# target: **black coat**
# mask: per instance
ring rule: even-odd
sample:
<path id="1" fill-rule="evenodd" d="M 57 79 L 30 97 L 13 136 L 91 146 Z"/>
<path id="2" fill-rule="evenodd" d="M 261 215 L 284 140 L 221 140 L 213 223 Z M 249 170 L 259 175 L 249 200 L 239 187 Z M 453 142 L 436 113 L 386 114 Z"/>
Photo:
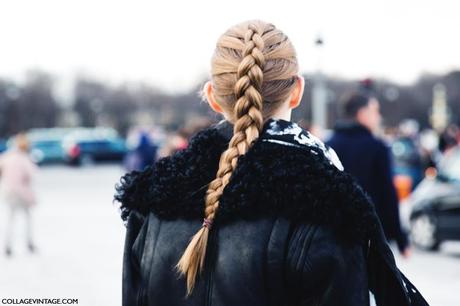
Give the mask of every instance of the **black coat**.
<path id="1" fill-rule="evenodd" d="M 402 230 L 400 223 L 397 194 L 393 182 L 392 158 L 389 149 L 385 143 L 373 136 L 369 130 L 363 126 L 357 124 L 350 123 L 337 125 L 332 138 L 326 143 L 335 150 L 344 166 L 346 172 L 352 174 L 363 188 L 370 196 L 374 203 L 386 236 L 387 240 L 396 240 L 396 241 L 401 252 L 408 244 L 407 234 Z"/>
<path id="2" fill-rule="evenodd" d="M 427 305 L 419 293 L 397 268 L 369 199 L 347 174 L 339 170 L 340 165 L 331 151 L 296 124 L 288 121 L 270 119 L 265 125 L 259 138 L 245 155 L 239 158 L 238 165 L 223 193 L 209 239 L 204 272 L 198 279 L 191 296 L 186 300 L 186 282 L 173 270 L 191 238 L 201 226 L 204 212 L 204 199 L 208 184 L 215 176 L 220 156 L 227 146 L 233 127 L 226 121 L 197 133 L 191 140 L 188 148 L 160 160 L 142 172 L 133 172 L 123 177 L 116 198 L 122 204 L 121 213 L 127 227 L 123 264 L 123 306 L 146 305 L 162 306 L 191 305 L 237 306 L 278 305 L 369 305 L 369 289 L 375 293 L 379 305 Z"/>

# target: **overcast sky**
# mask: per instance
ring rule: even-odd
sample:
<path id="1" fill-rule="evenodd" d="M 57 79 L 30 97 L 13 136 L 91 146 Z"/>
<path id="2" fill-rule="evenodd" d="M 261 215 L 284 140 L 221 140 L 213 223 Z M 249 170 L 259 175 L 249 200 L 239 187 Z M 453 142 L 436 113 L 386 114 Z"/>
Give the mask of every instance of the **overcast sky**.
<path id="1" fill-rule="evenodd" d="M 127 1 L 105 0 L 0 0 L 0 77 L 21 78 L 28 69 L 42 69 L 68 80 L 79 74 L 84 74 L 112 82 L 129 81 L 144 81 L 169 90 L 186 91 L 207 76 L 211 54 L 218 36 L 233 24 L 249 19 L 263 19 L 273 23 L 290 37 L 297 50 L 302 72 L 313 72 L 318 65 L 318 54 L 313 42 L 319 33 L 324 37 L 325 43 L 321 56 L 322 68 L 327 73 L 343 77 L 358 78 L 370 76 L 383 77 L 406 83 L 411 82 L 422 72 L 442 73 L 460 66 L 460 1 L 387 0 L 383 1 L 361 0 L 350 1 L 342 0 L 331 1 L 325 0 L 308 1 L 268 0 L 259 1 L 241 0 L 193 0 L 183 1 L 171 0 Z"/>

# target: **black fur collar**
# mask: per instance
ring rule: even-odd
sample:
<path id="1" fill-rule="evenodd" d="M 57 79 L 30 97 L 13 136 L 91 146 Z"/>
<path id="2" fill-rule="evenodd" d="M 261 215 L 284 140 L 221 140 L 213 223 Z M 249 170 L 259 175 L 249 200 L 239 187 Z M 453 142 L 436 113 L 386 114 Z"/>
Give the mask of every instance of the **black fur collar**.
<path id="1" fill-rule="evenodd" d="M 341 170 L 341 165 L 333 152 L 318 140 L 294 123 L 279 119 L 268 119 L 259 138 L 244 156 L 239 157 L 238 165 L 222 195 L 215 223 L 231 222 L 239 218 L 249 219 L 272 215 L 280 215 L 297 222 L 310 222 L 330 226 L 347 241 L 363 241 L 376 226 L 376 215 L 370 200 L 350 176 Z M 220 156 L 227 146 L 232 133 L 232 125 L 226 121 L 221 122 L 197 133 L 191 140 L 188 148 L 171 156 L 163 158 L 141 172 L 132 172 L 123 176 L 117 188 L 116 200 L 121 203 L 121 216 L 124 221 L 133 208 L 143 214 L 152 211 L 161 218 L 174 219 L 174 218 L 201 219 L 204 213 L 204 199 L 208 184 L 215 176 Z"/>

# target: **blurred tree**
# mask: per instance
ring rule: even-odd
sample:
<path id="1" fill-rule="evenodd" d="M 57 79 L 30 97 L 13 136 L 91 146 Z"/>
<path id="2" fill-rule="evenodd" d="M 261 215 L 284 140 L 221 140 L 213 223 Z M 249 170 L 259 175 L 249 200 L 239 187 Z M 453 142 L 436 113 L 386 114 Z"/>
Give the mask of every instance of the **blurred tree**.
<path id="1" fill-rule="evenodd" d="M 74 88 L 74 101 L 73 108 L 75 112 L 79 115 L 79 120 L 81 125 L 85 127 L 92 127 L 96 126 L 97 120 L 97 113 L 103 111 L 102 102 L 105 100 L 109 90 L 102 83 L 87 79 L 79 78 L 76 82 Z"/>
<path id="2" fill-rule="evenodd" d="M 38 71 L 32 71 L 27 74 L 25 83 L 21 85 L 16 84 L 10 81 L 0 81 L 0 136 L 5 137 L 32 128 L 47 127 L 51 127 L 55 126 L 61 110 L 54 96 L 53 89 L 54 82 L 52 77 L 48 74 Z"/>

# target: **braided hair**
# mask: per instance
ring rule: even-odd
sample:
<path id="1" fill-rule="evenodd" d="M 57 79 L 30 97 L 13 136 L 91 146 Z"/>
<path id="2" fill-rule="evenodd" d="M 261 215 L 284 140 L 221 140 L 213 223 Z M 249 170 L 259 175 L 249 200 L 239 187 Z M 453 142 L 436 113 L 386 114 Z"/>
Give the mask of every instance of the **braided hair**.
<path id="1" fill-rule="evenodd" d="M 237 165 L 238 157 L 245 154 L 259 135 L 265 122 L 289 96 L 297 80 L 298 66 L 295 51 L 287 36 L 270 24 L 259 20 L 253 20 L 236 25 L 223 34 L 218 41 L 212 61 L 212 80 L 215 98 L 230 117 L 227 119 L 233 123 L 233 135 L 226 150 L 221 154 L 218 171 L 215 179 L 209 183 L 205 199 L 205 217 L 202 227 L 192 238 L 176 267 L 181 274 L 186 276 L 187 288 L 187 295 L 190 295 L 194 287 L 197 274 L 203 270 L 208 238 L 211 227 L 219 206 L 219 200 Z"/>

